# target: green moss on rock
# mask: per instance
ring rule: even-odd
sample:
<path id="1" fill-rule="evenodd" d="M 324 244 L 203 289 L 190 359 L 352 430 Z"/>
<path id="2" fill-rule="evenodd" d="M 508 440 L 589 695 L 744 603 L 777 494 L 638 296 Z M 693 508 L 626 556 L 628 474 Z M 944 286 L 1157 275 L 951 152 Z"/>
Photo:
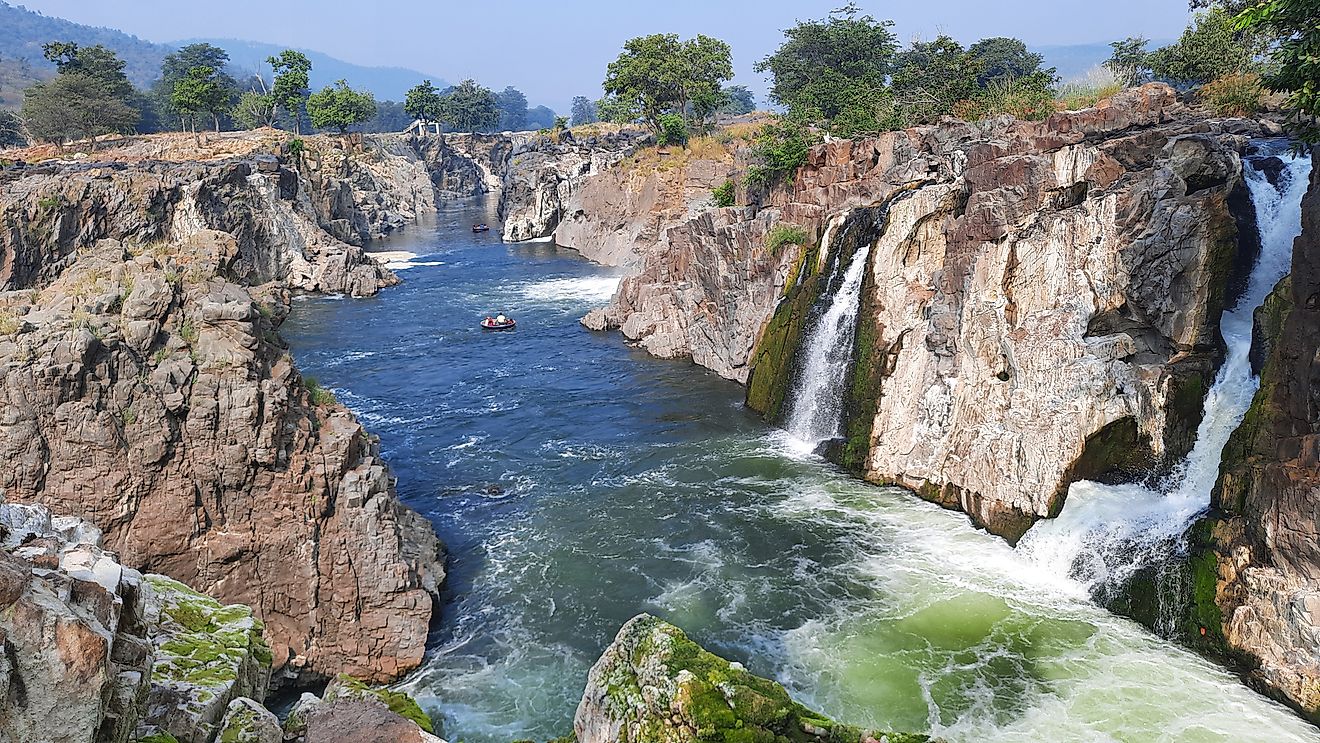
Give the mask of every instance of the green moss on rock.
<path id="1" fill-rule="evenodd" d="M 646 614 L 629 621 L 592 671 L 587 694 L 577 722 L 599 730 L 601 719 L 585 719 L 602 715 L 618 727 L 618 743 L 859 743 L 869 736 L 897 743 L 913 743 L 929 740 L 923 735 L 872 732 L 837 722 L 794 701 L 779 683 L 749 673 L 740 665 L 706 651 L 676 627 Z"/>

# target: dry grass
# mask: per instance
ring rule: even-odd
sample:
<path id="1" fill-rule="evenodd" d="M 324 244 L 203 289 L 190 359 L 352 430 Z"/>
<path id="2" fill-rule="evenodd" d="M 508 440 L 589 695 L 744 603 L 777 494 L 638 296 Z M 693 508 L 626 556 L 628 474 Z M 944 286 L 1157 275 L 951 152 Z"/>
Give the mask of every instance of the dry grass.
<path id="1" fill-rule="evenodd" d="M 1124 89 L 1122 84 L 1107 67 L 1095 66 L 1082 76 L 1061 85 L 1056 94 L 1056 107 L 1061 111 L 1074 111 L 1092 107 Z"/>
<path id="2" fill-rule="evenodd" d="M 1252 73 L 1226 75 L 1202 86 L 1197 92 L 1198 99 L 1204 103 L 1218 116 L 1244 117 L 1256 114 L 1263 109 L 1266 92 L 1260 75 Z"/>

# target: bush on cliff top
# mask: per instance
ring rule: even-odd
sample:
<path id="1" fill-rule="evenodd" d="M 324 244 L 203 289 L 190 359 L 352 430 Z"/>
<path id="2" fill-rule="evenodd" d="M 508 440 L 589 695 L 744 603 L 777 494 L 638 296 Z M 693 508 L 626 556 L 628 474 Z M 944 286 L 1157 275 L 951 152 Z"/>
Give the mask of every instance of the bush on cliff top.
<path id="1" fill-rule="evenodd" d="M 736 185 L 733 180 L 726 180 L 724 183 L 712 190 L 712 202 L 716 207 L 721 208 L 731 207 L 735 205 L 736 201 Z"/>

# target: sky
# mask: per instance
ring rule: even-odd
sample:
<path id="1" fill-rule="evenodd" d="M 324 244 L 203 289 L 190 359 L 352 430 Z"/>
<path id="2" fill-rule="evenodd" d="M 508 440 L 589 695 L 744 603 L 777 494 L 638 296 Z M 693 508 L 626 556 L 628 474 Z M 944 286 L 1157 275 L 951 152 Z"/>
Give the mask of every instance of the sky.
<path id="1" fill-rule="evenodd" d="M 407 67 L 454 82 L 472 77 L 496 89 L 512 84 L 525 92 L 533 105 L 541 103 L 565 112 L 573 95 L 599 96 L 605 68 L 628 38 L 653 33 L 676 33 L 685 38 L 701 33 L 723 39 L 732 46 L 738 83 L 747 85 L 761 97 L 768 86 L 753 69 L 755 62 L 774 50 L 782 40 L 782 30 L 800 19 L 820 18 L 848 0 L 432 0 L 219 0 L 215 2 L 180 2 L 176 0 L 12 0 L 32 10 L 86 24 L 116 28 L 154 42 L 170 42 L 191 38 L 235 38 L 313 49 L 357 64 Z M 1104 42 L 1139 35 L 1155 39 L 1176 38 L 1188 20 L 1187 0 L 1018 0 L 931 0 L 896 2 L 861 0 L 856 4 L 875 17 L 893 19 L 900 40 L 946 33 L 966 44 L 988 36 L 1015 36 L 1034 46 Z"/>

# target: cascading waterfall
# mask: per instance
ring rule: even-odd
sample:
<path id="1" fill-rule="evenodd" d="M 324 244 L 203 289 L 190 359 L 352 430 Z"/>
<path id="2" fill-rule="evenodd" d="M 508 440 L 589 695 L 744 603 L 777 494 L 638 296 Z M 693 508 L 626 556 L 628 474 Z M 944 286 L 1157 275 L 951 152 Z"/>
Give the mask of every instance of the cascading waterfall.
<path id="1" fill-rule="evenodd" d="M 856 250 L 827 308 L 810 331 L 804 351 L 802 369 L 792 397 L 786 428 L 793 440 L 812 447 L 840 435 L 843 402 L 841 392 L 852 359 L 861 289 L 870 251 L 870 245 L 863 245 Z"/>
<path id="2" fill-rule="evenodd" d="M 1248 160 L 1245 169 L 1246 181 L 1251 193 L 1261 239 L 1261 250 L 1242 298 L 1222 316 L 1221 327 L 1228 354 L 1204 402 L 1204 410 L 1193 451 L 1157 488 L 1139 484 L 1105 485 L 1087 481 L 1072 484 L 1062 513 L 1056 519 L 1040 522 L 1028 532 L 1017 548 L 1046 569 L 1066 572 L 1100 597 L 1123 586 L 1143 567 L 1163 564 L 1184 550 L 1183 535 L 1199 514 L 1209 507 L 1224 447 L 1246 412 L 1259 385 L 1249 361 L 1254 313 L 1278 281 L 1289 272 L 1294 238 L 1300 233 L 1300 203 L 1308 185 L 1310 160 L 1284 157 L 1277 185 Z"/>

